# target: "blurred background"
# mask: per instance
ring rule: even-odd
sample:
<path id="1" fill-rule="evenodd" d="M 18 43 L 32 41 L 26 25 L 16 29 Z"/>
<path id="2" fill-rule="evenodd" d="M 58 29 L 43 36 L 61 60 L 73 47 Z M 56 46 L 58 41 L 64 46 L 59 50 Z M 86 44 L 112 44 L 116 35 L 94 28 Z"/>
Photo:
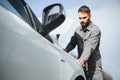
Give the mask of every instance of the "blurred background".
<path id="1" fill-rule="evenodd" d="M 83 5 L 87 5 L 91 10 L 92 17 L 91 21 L 100 27 L 102 34 L 101 38 L 101 42 L 100 49 L 102 57 L 102 62 L 103 70 L 110 74 L 112 76 L 113 80 L 120 80 L 120 46 L 120 25 L 120 0 L 73 0 L 75 1 L 71 0 L 72 1 L 68 0 L 25 0 L 30 6 L 33 11 L 40 20 L 41 20 L 42 15 L 42 11 L 45 7 L 54 3 L 60 3 L 64 6 L 66 13 L 66 19 L 62 25 L 52 32 L 50 33 L 52 34 L 56 34 L 57 31 L 59 35 L 60 33 L 61 35 L 59 39 L 59 43 L 62 48 L 65 48 L 68 43 L 69 42 L 71 37 L 74 33 L 75 28 L 79 26 L 80 25 L 77 12 L 79 7 Z M 75 49 L 72 51 L 76 56 L 77 54 L 77 49 Z"/>

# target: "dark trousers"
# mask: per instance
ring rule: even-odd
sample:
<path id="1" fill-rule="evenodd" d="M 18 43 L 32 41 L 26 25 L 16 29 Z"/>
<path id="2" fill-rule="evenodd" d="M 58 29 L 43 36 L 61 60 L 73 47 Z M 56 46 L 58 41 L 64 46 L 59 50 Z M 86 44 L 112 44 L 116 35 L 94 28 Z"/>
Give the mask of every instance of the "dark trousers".
<path id="1" fill-rule="evenodd" d="M 87 67 L 85 67 L 87 66 L 83 67 L 86 78 L 86 80 L 103 80 L 102 71 L 103 70 L 99 67 L 96 68 L 95 71 L 89 71 Z"/>

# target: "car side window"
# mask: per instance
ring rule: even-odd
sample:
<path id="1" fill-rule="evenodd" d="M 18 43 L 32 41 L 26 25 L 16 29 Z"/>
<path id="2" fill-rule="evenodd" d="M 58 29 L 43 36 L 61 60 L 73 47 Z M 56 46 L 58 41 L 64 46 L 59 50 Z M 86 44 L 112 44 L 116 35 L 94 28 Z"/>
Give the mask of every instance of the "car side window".
<path id="1" fill-rule="evenodd" d="M 42 25 L 38 19 L 30 8 L 31 7 L 28 7 L 30 15 L 30 16 L 33 20 L 32 21 L 36 29 L 36 31 L 40 33 L 42 30 Z"/>
<path id="2" fill-rule="evenodd" d="M 22 19 L 21 15 L 17 12 L 15 8 L 7 1 L 9 0 L 0 0 L 0 5 L 6 9 L 10 11 L 20 18 Z"/>
<path id="3" fill-rule="evenodd" d="M 25 2 L 24 0 L 0 0 L 0 5 L 1 5 L 13 13 L 17 16 L 22 19 L 26 22 L 34 29 L 39 32 L 42 30 L 42 25 L 35 15 L 34 14 L 30 8 Z"/>
<path id="4" fill-rule="evenodd" d="M 0 0 L 0 5 L 2 6 L 13 13 L 20 18 L 30 25 L 33 29 L 40 33 L 41 33 L 42 29 L 42 25 L 38 19 L 30 8 L 26 3 L 24 0 Z M 49 35 L 50 34 L 43 36 L 51 42 L 53 42 Z"/>
<path id="5" fill-rule="evenodd" d="M 8 0 L 10 3 L 16 10 L 22 17 L 24 21 L 31 25 L 32 25 L 32 24 L 30 20 L 25 6 L 22 1 L 23 0 Z"/>
<path id="6" fill-rule="evenodd" d="M 41 28 L 42 26 L 40 22 L 39 21 L 30 8 L 26 3 L 24 0 L 9 0 L 9 1 L 19 13 L 28 24 L 30 24 L 32 28 L 39 32 L 40 31 L 43 29 Z"/>
<path id="7" fill-rule="evenodd" d="M 33 25 L 31 23 L 28 15 L 25 7 L 23 3 L 22 4 L 22 0 L 0 0 L 0 5 L 2 6 L 13 13 L 17 16 L 22 19 L 30 25 Z"/>

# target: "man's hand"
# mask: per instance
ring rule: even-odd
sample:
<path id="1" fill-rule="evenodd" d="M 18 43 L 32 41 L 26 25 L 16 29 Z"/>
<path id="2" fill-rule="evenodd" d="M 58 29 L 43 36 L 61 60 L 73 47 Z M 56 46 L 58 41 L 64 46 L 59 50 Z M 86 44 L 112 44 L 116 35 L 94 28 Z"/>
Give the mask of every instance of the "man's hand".
<path id="1" fill-rule="evenodd" d="M 65 49 L 63 49 L 64 51 L 68 53 L 69 52 Z"/>
<path id="2" fill-rule="evenodd" d="M 83 68 L 85 66 L 84 61 L 80 59 L 78 59 L 77 61 Z"/>

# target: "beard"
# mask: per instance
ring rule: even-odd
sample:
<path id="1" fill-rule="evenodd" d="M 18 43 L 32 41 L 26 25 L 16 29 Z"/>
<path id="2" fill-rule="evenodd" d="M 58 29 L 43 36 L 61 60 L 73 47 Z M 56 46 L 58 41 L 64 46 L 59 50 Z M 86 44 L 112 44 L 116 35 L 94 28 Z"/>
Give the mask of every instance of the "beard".
<path id="1" fill-rule="evenodd" d="M 81 26 L 83 27 L 87 26 L 87 23 L 81 22 Z"/>
<path id="2" fill-rule="evenodd" d="M 85 28 L 89 25 L 90 21 L 90 20 L 89 18 L 87 22 L 82 22 L 80 23 L 83 28 Z"/>

